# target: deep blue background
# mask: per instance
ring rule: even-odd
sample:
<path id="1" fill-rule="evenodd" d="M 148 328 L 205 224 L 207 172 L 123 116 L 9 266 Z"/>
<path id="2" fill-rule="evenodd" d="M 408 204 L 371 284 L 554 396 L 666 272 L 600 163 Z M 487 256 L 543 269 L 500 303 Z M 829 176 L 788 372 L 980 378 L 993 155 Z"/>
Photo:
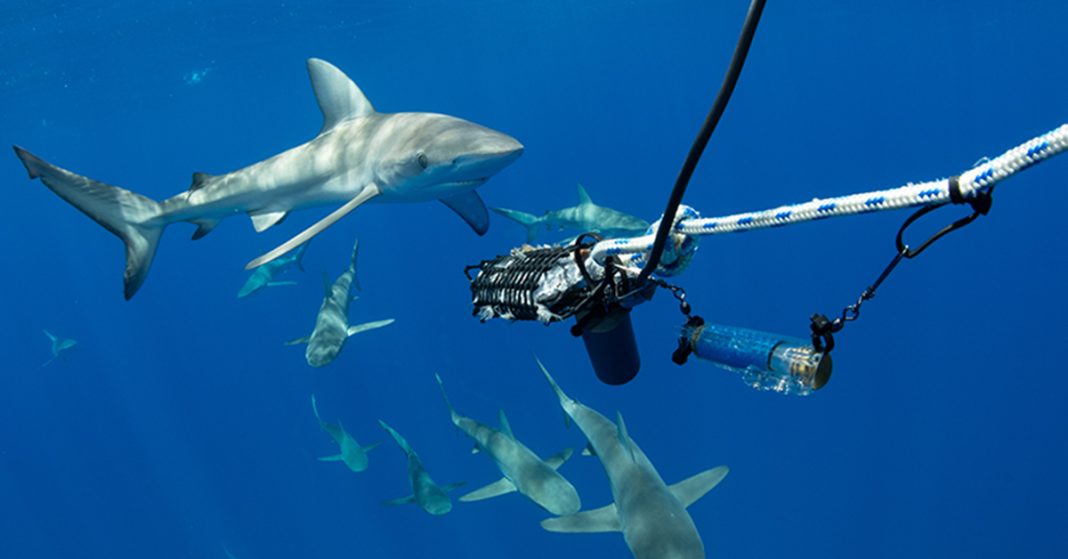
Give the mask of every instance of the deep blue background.
<path id="1" fill-rule="evenodd" d="M 310 557 L 627 557 L 621 536 L 550 534 L 536 524 L 546 513 L 518 496 L 458 506 L 444 518 L 378 504 L 408 491 L 402 455 L 374 424 L 383 417 L 409 438 L 438 482 L 489 483 L 498 474 L 449 424 L 431 373 L 441 372 L 460 411 L 489 423 L 504 406 L 519 437 L 543 456 L 584 442 L 576 429 L 565 430 L 558 407 L 529 357 L 537 351 L 570 394 L 607 414 L 623 411 L 631 433 L 670 483 L 721 463 L 733 469 L 724 483 L 690 509 L 711 557 L 1068 557 L 1068 464 L 1064 208 L 1068 162 L 1053 159 L 999 187 L 993 214 L 901 267 L 840 340 L 833 380 L 808 399 L 756 393 L 725 372 L 696 361 L 681 369 L 668 362 L 679 317 L 671 298 L 661 296 L 634 315 L 646 366 L 637 380 L 622 389 L 599 385 L 566 327 L 473 321 L 462 266 L 507 250 L 524 238 L 519 227 L 498 219 L 482 239 L 438 204 L 363 207 L 312 244 L 299 285 L 236 300 L 246 262 L 323 214 L 311 210 L 258 237 L 242 216 L 228 221 L 204 241 L 188 242 L 192 228 L 178 225 L 167 234 L 147 284 L 131 303 L 121 300 L 121 243 L 27 177 L 15 156 L 3 156 L 0 237 L 4 242 L 0 295 L 0 557 L 219 558 L 227 547 L 239 559 Z M 141 2 L 8 2 L 0 4 L 0 143 L 16 143 L 66 168 L 161 199 L 187 188 L 191 171 L 227 172 L 309 139 L 321 125 L 302 62 L 312 55 L 330 60 L 357 81 L 380 111 L 444 111 L 508 132 L 526 144 L 526 155 L 480 190 L 489 204 L 537 212 L 574 203 L 578 181 L 601 203 L 653 220 L 720 81 L 745 12 L 744 1 L 300 2 L 183 2 L 164 8 Z M 693 182 L 687 201 L 709 216 L 947 176 L 1066 121 L 1068 107 L 1064 36 L 1068 5 L 1060 1 L 903 1 L 855 2 L 770 2 L 739 87 Z M 699 312 L 717 322 L 804 335 L 808 313 L 833 312 L 856 297 L 893 254 L 892 236 L 905 213 L 856 217 L 706 240 L 683 282 Z M 308 333 L 321 296 L 320 274 L 339 274 L 354 236 L 360 236 L 362 297 L 352 307 L 354 322 L 396 316 L 396 325 L 353 338 L 333 365 L 313 371 L 285 340 Z M 360 476 L 313 459 L 336 448 L 312 418 L 308 397 L 314 392 L 325 417 L 339 417 L 360 441 L 384 441 Z M 586 509 L 611 499 L 598 462 L 576 457 L 562 470 L 580 489 Z M 49 351 L 42 327 L 82 342 L 67 358 L 41 369 Z M 198 84 L 185 79 L 207 68 Z"/>

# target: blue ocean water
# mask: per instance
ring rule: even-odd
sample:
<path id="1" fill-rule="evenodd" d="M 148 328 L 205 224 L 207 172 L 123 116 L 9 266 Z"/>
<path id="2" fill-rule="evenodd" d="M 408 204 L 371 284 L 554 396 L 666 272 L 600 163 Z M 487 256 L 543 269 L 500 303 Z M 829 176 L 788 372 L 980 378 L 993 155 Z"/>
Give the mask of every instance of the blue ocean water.
<path id="1" fill-rule="evenodd" d="M 170 228 L 145 286 L 130 303 L 121 298 L 122 244 L 27 176 L 15 156 L 0 158 L 4 188 L 0 398 L 0 557 L 288 558 L 293 557 L 627 557 L 620 534 L 555 534 L 538 527 L 546 513 L 517 495 L 458 505 L 443 518 L 380 502 L 409 493 L 403 456 L 375 423 L 382 418 L 406 435 L 436 480 L 480 487 L 500 475 L 450 424 L 432 375 L 441 374 L 459 411 L 490 424 L 503 407 L 517 436 L 542 456 L 586 444 L 576 428 L 569 428 L 530 355 L 537 352 L 570 395 L 611 417 L 620 410 L 632 435 L 669 483 L 722 463 L 732 468 L 724 482 L 689 509 L 711 557 L 1065 557 L 1068 499 L 1064 356 L 1066 162 L 1054 158 L 999 186 L 992 214 L 901 266 L 840 338 L 829 386 L 806 398 L 754 392 L 729 373 L 696 360 L 681 368 L 669 362 L 681 316 L 666 293 L 634 312 L 644 370 L 624 388 L 601 385 L 566 327 L 475 321 L 462 267 L 507 251 L 524 240 L 520 227 L 495 217 L 487 236 L 477 237 L 441 204 L 363 206 L 312 243 L 297 284 L 237 300 L 244 263 L 326 214 L 311 209 L 258 236 L 240 216 L 193 244 L 188 226 Z M 723 75 L 747 2 L 641 1 L 175 2 L 18 2 L 0 4 L 0 135 L 61 166 L 160 200 L 187 188 L 191 172 L 228 172 L 308 140 L 322 122 L 305 73 L 305 58 L 323 57 L 351 75 L 380 111 L 434 111 L 459 116 L 514 135 L 527 146 L 523 157 L 480 189 L 488 204 L 537 212 L 574 204 L 579 181 L 598 203 L 654 220 Z M 737 90 L 692 183 L 685 202 L 712 216 L 948 176 L 1063 123 L 1067 108 L 1063 37 L 1068 8 L 1062 1 L 830 2 L 770 2 Z M 706 239 L 682 283 L 699 313 L 712 321 L 804 336 L 811 312 L 832 312 L 853 301 L 889 260 L 902 211 Z M 320 275 L 341 273 L 354 237 L 360 237 L 360 299 L 351 305 L 354 323 L 394 316 L 395 325 L 354 337 L 331 366 L 312 370 L 288 340 L 309 333 L 322 296 Z M 314 393 L 325 418 L 339 418 L 362 444 L 380 442 L 363 474 L 314 459 L 337 451 L 313 419 L 309 398 Z M 576 456 L 561 469 L 592 509 L 612 499 L 598 460 Z M 79 341 L 78 348 L 43 369 L 50 352 L 42 328 Z"/>

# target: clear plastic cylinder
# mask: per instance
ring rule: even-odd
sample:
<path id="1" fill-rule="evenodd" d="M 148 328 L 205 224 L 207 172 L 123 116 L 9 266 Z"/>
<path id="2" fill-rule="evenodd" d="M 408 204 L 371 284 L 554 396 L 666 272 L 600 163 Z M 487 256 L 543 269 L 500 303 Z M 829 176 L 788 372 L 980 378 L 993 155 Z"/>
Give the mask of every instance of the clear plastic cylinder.
<path id="1" fill-rule="evenodd" d="M 784 336 L 742 328 L 718 325 L 702 325 L 690 329 L 685 334 L 689 341 L 694 355 L 726 369 L 740 374 L 744 382 L 756 389 L 773 391 L 786 394 L 806 395 L 823 386 L 829 379 L 832 367 L 830 355 L 816 350 L 808 340 Z"/>

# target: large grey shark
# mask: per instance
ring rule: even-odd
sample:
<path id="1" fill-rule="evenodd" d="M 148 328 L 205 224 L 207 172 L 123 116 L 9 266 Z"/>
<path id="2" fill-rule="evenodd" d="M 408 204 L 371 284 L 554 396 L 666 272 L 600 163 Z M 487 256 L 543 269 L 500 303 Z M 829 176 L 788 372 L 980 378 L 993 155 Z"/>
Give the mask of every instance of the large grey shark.
<path id="1" fill-rule="evenodd" d="M 327 291 L 317 316 L 315 326 L 310 336 L 298 338 L 285 343 L 288 345 L 307 344 L 306 357 L 308 364 L 314 367 L 322 367 L 333 361 L 341 351 L 348 337 L 369 330 L 380 328 L 393 323 L 394 319 L 379 320 L 350 326 L 348 322 L 348 313 L 349 303 L 355 298 L 350 293 L 356 274 L 356 262 L 359 244 L 357 240 L 354 244 L 348 269 L 338 277 L 333 284 L 327 287 Z"/>
<path id="2" fill-rule="evenodd" d="M 579 202 L 577 205 L 547 212 L 542 217 L 519 211 L 500 208 L 490 208 L 495 212 L 524 226 L 527 230 L 527 242 L 533 242 L 539 229 L 543 227 L 547 229 L 568 229 L 583 232 L 595 232 L 609 238 L 642 235 L 649 228 L 649 223 L 642 219 L 616 210 L 595 204 L 589 196 L 581 184 L 577 186 Z"/>
<path id="3" fill-rule="evenodd" d="M 577 512 L 581 506 L 580 498 L 574 486 L 556 471 L 571 455 L 570 448 L 544 461 L 515 438 L 503 411 L 499 412 L 500 429 L 495 429 L 461 415 L 455 411 L 446 393 L 440 375 L 435 375 L 451 417 L 453 424 L 474 440 L 478 451 L 483 451 L 492 458 L 504 477 L 489 485 L 462 496 L 460 500 L 465 502 L 481 500 L 517 491 L 554 515 L 565 515 Z"/>
<path id="4" fill-rule="evenodd" d="M 646 455 L 629 436 L 620 415 L 616 424 L 596 411 L 572 399 L 565 394 L 539 360 L 538 365 L 553 388 L 564 411 L 584 433 L 603 465 L 610 482 L 614 503 L 601 508 L 545 520 L 541 524 L 547 530 L 557 532 L 601 532 L 622 531 L 626 542 L 636 559 L 699 559 L 705 557 L 702 541 L 686 508 L 716 486 L 728 473 L 727 466 L 720 466 L 703 472 L 671 486 L 666 485 Z"/>
<path id="5" fill-rule="evenodd" d="M 247 264 L 248 269 L 264 264 L 296 248 L 362 204 L 369 202 L 413 202 L 439 199 L 458 214 L 480 235 L 488 229 L 489 215 L 475 189 L 519 157 L 524 147 L 510 136 L 452 116 L 430 113 L 378 113 L 359 88 L 342 71 L 325 61 L 312 58 L 306 64 L 324 121 L 320 132 L 308 142 L 244 168 L 218 176 L 195 172 L 190 190 L 160 202 L 121 188 L 99 182 L 50 164 L 18 146 L 13 148 L 32 178 L 40 178 L 49 189 L 126 242 L 125 299 L 131 298 L 144 282 L 165 227 L 176 222 L 189 222 L 199 226 L 192 238 L 199 239 L 211 232 L 222 219 L 242 212 L 250 216 L 257 233 L 279 223 L 292 211 L 315 206 L 342 204 L 337 210 L 275 249 Z"/>
<path id="6" fill-rule="evenodd" d="M 344 428 L 339 421 L 337 425 L 321 420 L 317 407 L 314 393 L 311 398 L 314 415 L 319 424 L 321 429 L 331 436 L 339 447 L 339 454 L 317 458 L 321 461 L 341 461 L 353 472 L 362 472 L 368 468 L 368 452 L 377 447 L 379 443 L 374 443 L 365 447 L 360 445 Z"/>
<path id="7" fill-rule="evenodd" d="M 407 458 L 408 471 L 413 494 L 409 496 L 384 502 L 387 505 L 416 504 L 431 515 L 442 515 L 448 513 L 453 506 L 447 493 L 458 487 L 463 485 L 463 481 L 443 486 L 438 486 L 426 471 L 421 461 L 404 437 L 383 421 L 379 420 L 381 427 L 385 429 L 406 454 Z"/>
<path id="8" fill-rule="evenodd" d="M 295 281 L 279 281 L 274 278 L 294 264 L 303 271 L 302 260 L 309 244 L 305 243 L 290 253 L 255 268 L 238 293 L 237 298 L 244 298 L 268 287 L 296 285 Z"/>
<path id="9" fill-rule="evenodd" d="M 72 339 L 66 339 L 58 337 L 46 330 L 43 330 L 44 334 L 48 337 L 51 343 L 51 349 L 52 357 L 41 365 L 42 368 L 50 364 L 62 354 L 76 346 L 78 342 Z"/>

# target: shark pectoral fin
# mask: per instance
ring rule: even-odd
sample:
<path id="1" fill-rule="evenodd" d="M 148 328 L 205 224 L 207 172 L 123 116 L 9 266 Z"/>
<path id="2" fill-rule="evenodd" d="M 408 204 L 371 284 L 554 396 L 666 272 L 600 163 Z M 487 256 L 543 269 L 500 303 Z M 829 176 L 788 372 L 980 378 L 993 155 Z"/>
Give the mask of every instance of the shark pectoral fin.
<path id="1" fill-rule="evenodd" d="M 483 500 L 518 491 L 516 487 L 511 481 L 506 478 L 502 478 L 497 481 L 464 495 L 458 499 L 462 502 L 471 502 Z"/>
<path id="2" fill-rule="evenodd" d="M 394 506 L 408 504 L 415 504 L 415 498 L 413 494 L 409 496 L 390 500 L 383 501 L 383 505 L 388 506 Z"/>
<path id="3" fill-rule="evenodd" d="M 730 469 L 726 466 L 718 466 L 695 475 L 685 480 L 669 486 L 669 489 L 684 507 L 688 507 L 699 499 L 721 482 L 728 473 Z"/>
<path id="4" fill-rule="evenodd" d="M 341 454 L 337 454 L 337 455 L 318 457 L 317 460 L 325 462 L 330 462 L 339 461 L 343 460 L 343 456 Z"/>
<path id="5" fill-rule="evenodd" d="M 383 327 L 393 323 L 396 319 L 387 319 L 385 320 L 374 321 L 356 325 L 350 326 L 347 331 L 347 335 L 350 336 L 366 331 Z"/>
<path id="6" fill-rule="evenodd" d="M 365 453 L 369 452 L 380 446 L 381 442 L 376 442 L 362 447 L 362 449 Z"/>
<path id="7" fill-rule="evenodd" d="M 540 524 L 545 530 L 553 532 L 576 533 L 619 532 L 622 528 L 618 515 L 616 506 L 614 503 L 601 508 L 544 520 Z"/>
<path id="8" fill-rule="evenodd" d="M 577 186 L 577 191 L 580 205 L 590 205 L 594 203 L 580 182 Z"/>
<path id="9" fill-rule="evenodd" d="M 503 409 L 499 409 L 498 418 L 500 431 L 505 434 L 509 436 L 510 438 L 515 439 L 514 435 L 507 418 Z"/>
<path id="10" fill-rule="evenodd" d="M 544 462 L 554 470 L 559 468 L 573 455 L 573 449 L 569 448 L 565 448 L 564 450 L 546 459 Z"/>
<path id="11" fill-rule="evenodd" d="M 54 335 L 48 331 L 43 329 L 43 333 L 54 343 L 59 339 Z"/>
<path id="12" fill-rule="evenodd" d="M 287 341 L 284 345 L 290 346 L 294 345 L 307 344 L 309 340 L 308 336 L 298 338 Z"/>
<path id="13" fill-rule="evenodd" d="M 295 281 L 273 281 L 266 284 L 267 287 L 294 286 L 299 284 Z"/>
<path id="14" fill-rule="evenodd" d="M 204 237 L 215 229 L 219 222 L 217 219 L 201 219 L 199 220 L 195 220 L 191 222 L 198 226 L 191 238 L 193 240 L 198 240 Z"/>
<path id="15" fill-rule="evenodd" d="M 255 231 L 259 233 L 269 228 L 282 222 L 288 216 L 286 211 L 262 211 L 258 212 L 249 212 Z"/>
<path id="16" fill-rule="evenodd" d="M 441 202 L 458 214 L 479 236 L 483 235 L 488 231 L 489 223 L 489 215 L 486 206 L 478 194 L 474 189 L 445 198 L 440 198 Z"/>
<path id="17" fill-rule="evenodd" d="M 340 70 L 328 62 L 316 58 L 312 58 L 307 60 L 307 68 L 313 89 L 324 119 L 323 125 L 320 133 L 325 132 L 344 120 L 373 113 L 374 109 L 370 102 L 355 83 Z"/>
<path id="18" fill-rule="evenodd" d="M 462 481 L 458 482 L 455 482 L 447 484 L 441 487 L 442 490 L 447 493 L 453 491 L 462 486 L 466 485 L 466 482 Z"/>
<path id="19" fill-rule="evenodd" d="M 327 216 L 276 248 L 246 264 L 246 269 L 251 269 L 273 260 L 300 246 L 336 222 L 356 208 L 380 194 L 380 190 L 378 186 L 372 183 L 365 187 L 351 200 Z"/>

